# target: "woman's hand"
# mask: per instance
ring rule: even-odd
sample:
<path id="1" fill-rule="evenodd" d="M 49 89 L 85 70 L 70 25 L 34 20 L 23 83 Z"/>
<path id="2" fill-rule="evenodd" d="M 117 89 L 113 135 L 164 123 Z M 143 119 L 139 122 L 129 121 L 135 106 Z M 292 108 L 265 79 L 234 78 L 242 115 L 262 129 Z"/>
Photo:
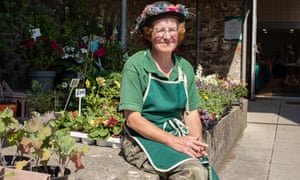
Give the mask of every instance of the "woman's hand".
<path id="1" fill-rule="evenodd" d="M 174 137 L 173 141 L 169 143 L 169 146 L 180 152 L 184 153 L 194 158 L 199 158 L 203 156 L 207 155 L 206 148 L 207 150 L 208 145 L 202 142 L 195 137 L 187 136 L 183 136 L 181 137 Z"/>

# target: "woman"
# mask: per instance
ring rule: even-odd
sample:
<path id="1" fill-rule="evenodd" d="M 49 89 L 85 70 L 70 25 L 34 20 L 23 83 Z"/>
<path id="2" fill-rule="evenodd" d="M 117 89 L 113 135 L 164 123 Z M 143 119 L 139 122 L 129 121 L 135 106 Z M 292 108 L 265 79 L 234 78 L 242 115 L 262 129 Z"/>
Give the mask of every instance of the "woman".
<path id="1" fill-rule="evenodd" d="M 184 21 L 188 15 L 188 11 L 184 6 L 179 4 L 175 5 L 165 1 L 161 1 L 146 6 L 141 15 L 137 20 L 137 29 L 142 33 L 143 37 L 148 43 L 150 47 L 133 55 L 126 63 L 124 67 L 122 76 L 120 110 L 123 110 L 126 118 L 125 133 L 123 144 L 124 155 L 126 160 L 130 163 L 143 170 L 157 174 L 163 179 L 194 179 L 196 180 L 207 179 L 208 173 L 206 169 L 198 159 L 208 154 L 206 152 L 207 144 L 202 142 L 202 129 L 199 115 L 197 110 L 200 104 L 200 99 L 194 81 L 194 73 L 193 68 L 187 60 L 174 54 L 174 51 L 183 38 L 185 32 Z"/>

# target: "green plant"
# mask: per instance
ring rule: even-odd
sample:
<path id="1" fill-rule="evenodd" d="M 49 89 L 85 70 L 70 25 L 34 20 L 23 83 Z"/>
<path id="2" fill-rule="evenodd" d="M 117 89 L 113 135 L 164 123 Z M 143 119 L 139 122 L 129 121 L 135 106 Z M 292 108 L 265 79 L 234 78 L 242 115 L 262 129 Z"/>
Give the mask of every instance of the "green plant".
<path id="1" fill-rule="evenodd" d="M 59 66 L 63 54 L 63 50 L 61 46 L 60 47 L 61 42 L 59 42 L 61 35 L 61 31 L 59 19 L 56 14 L 54 9 L 49 6 L 41 5 L 30 2 L 25 2 L 22 10 L 24 11 L 22 19 L 22 33 L 19 37 L 19 45 L 17 51 L 28 67 L 28 69 L 35 70 L 53 70 L 58 64 Z M 44 3 L 38 2 L 42 4 Z"/>
<path id="2" fill-rule="evenodd" d="M 27 100 L 30 112 L 31 111 L 35 111 L 41 113 L 43 113 L 52 110 L 57 110 L 61 109 L 62 105 L 60 101 L 60 99 L 64 94 L 59 91 L 55 90 L 46 90 L 47 83 L 45 84 L 44 85 L 35 80 L 32 81 L 32 86 L 31 90 L 28 90 L 27 95 L 28 93 Z"/>
<path id="3" fill-rule="evenodd" d="M 118 135 L 122 132 L 125 120 L 122 114 L 115 109 L 114 106 L 110 105 L 112 106 L 107 106 L 104 113 L 96 119 L 95 119 L 89 122 L 90 126 L 88 137 L 91 139 L 96 139 L 94 140 L 101 139 L 107 139 L 112 136 L 114 135 Z"/>
<path id="4" fill-rule="evenodd" d="M 32 39 L 26 39 L 21 42 L 19 48 L 19 52 L 21 56 L 21 58 L 25 59 L 26 62 L 29 68 L 33 70 L 49 70 L 53 69 L 56 65 L 59 65 L 63 54 L 63 50 L 57 42 L 48 38 L 43 36 L 44 37 L 38 37 L 36 40 Z"/>
<path id="5" fill-rule="evenodd" d="M 65 169 L 70 161 L 74 162 L 77 171 L 84 167 L 81 161 L 81 157 L 89 149 L 85 146 L 77 147 L 74 139 L 70 135 L 70 131 L 67 129 L 59 129 L 55 122 L 57 118 L 54 112 L 49 112 L 45 114 L 41 115 L 39 113 L 35 112 L 32 118 L 26 121 L 23 129 L 15 139 L 19 151 L 23 153 L 30 155 L 31 159 L 30 162 L 34 162 L 34 164 L 30 164 L 31 168 L 35 167 L 42 166 L 47 170 L 48 163 L 51 157 L 57 160 L 52 162 L 57 162 L 60 169 L 60 174 L 64 176 Z"/>
<path id="6" fill-rule="evenodd" d="M 87 133 L 90 139 L 106 139 L 113 135 L 119 135 L 122 131 L 125 120 L 122 113 L 118 111 L 118 104 L 120 96 L 119 92 L 120 84 L 121 74 L 117 72 L 112 72 L 114 73 L 109 73 L 104 76 L 100 76 L 94 79 L 88 80 L 85 81 L 86 92 L 86 96 L 84 97 L 82 102 L 83 104 L 81 111 L 81 115 L 79 115 L 79 112 L 75 111 L 70 112 L 64 111 L 59 112 L 59 119 L 57 123 L 60 127 L 80 131 Z"/>
<path id="7" fill-rule="evenodd" d="M 202 68 L 199 64 L 195 77 L 198 91 L 201 98 L 201 104 L 199 109 L 207 111 L 210 115 L 215 114 L 217 119 L 220 119 L 224 115 L 225 115 L 227 110 L 229 106 L 235 105 L 238 99 L 247 95 L 247 89 L 246 85 L 232 81 L 228 80 L 220 79 L 218 75 L 216 74 L 205 76 L 202 75 Z"/>
<path id="8" fill-rule="evenodd" d="M 14 138 L 15 134 L 19 133 L 17 132 L 21 130 L 22 130 L 22 126 L 16 118 L 14 118 L 13 114 L 13 110 L 10 108 L 8 107 L 2 111 L 0 111 L 0 165 L 2 166 L 6 166 L 6 162 L 4 156 L 4 155 L 2 152 L 3 147 L 8 139 L 9 143 L 10 141 L 10 139 Z"/>

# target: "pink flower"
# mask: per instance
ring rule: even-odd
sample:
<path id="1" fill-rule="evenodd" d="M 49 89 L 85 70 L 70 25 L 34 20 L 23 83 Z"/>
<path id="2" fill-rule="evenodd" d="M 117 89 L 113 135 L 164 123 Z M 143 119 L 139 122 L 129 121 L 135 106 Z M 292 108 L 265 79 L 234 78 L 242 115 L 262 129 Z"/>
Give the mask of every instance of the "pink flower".
<path id="1" fill-rule="evenodd" d="M 168 12 L 177 12 L 177 8 L 174 6 L 170 6 L 172 7 L 169 7 L 165 10 Z"/>

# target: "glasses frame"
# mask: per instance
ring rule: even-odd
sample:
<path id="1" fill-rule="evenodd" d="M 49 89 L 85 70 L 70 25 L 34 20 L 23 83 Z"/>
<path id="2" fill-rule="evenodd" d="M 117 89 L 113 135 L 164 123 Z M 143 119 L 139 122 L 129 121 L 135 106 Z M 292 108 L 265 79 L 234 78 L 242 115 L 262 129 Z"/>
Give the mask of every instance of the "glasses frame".
<path id="1" fill-rule="evenodd" d="M 163 27 L 161 28 L 152 28 L 152 32 L 153 32 L 155 37 L 157 37 L 161 38 L 165 36 L 167 32 L 171 37 L 177 36 L 179 31 L 179 28 L 177 27 L 173 27 L 167 28 Z"/>

